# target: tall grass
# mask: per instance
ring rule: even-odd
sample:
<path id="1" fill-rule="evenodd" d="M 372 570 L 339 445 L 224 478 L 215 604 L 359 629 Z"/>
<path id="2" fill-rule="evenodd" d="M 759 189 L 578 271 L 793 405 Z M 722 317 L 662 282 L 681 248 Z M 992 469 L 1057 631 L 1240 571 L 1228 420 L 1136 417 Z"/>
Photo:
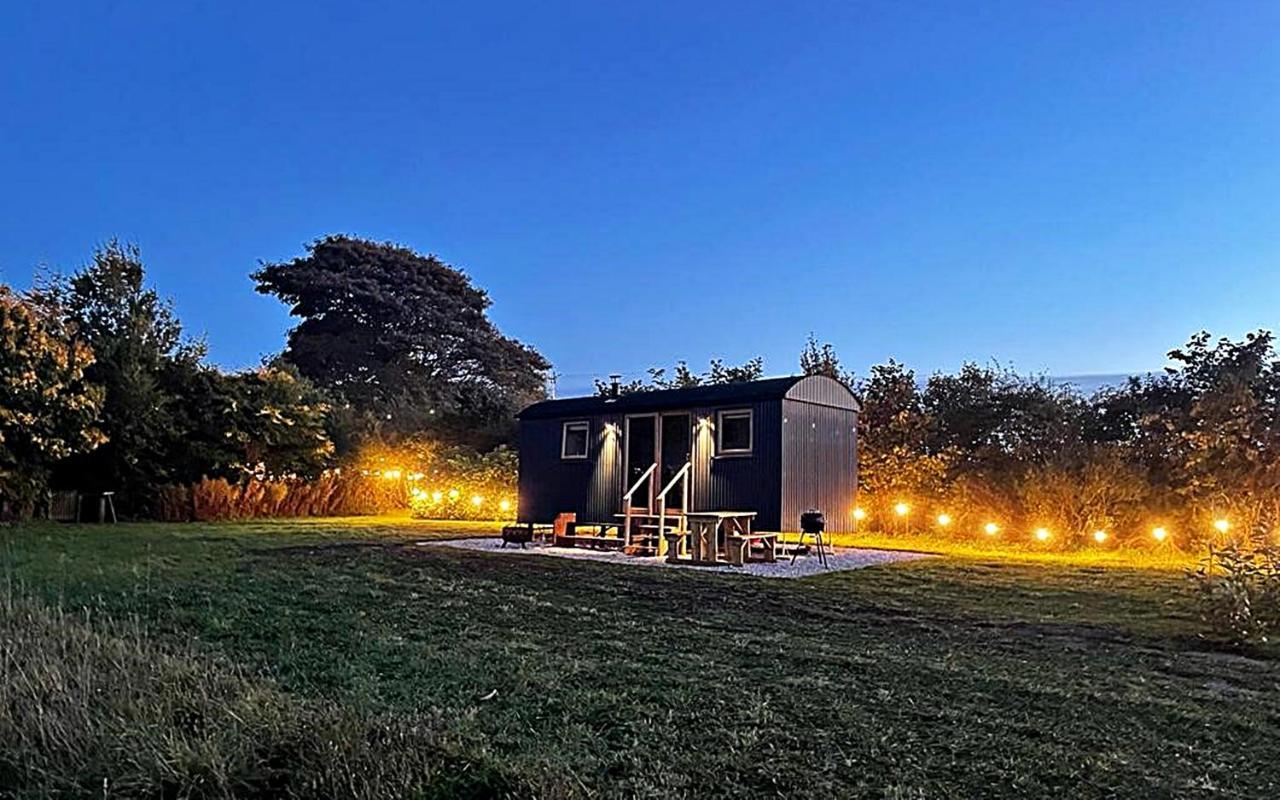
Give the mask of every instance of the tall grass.
<path id="1" fill-rule="evenodd" d="M 166 798 L 293 797 L 491 797 L 539 793 L 539 788 L 521 784 L 496 763 L 462 754 L 461 744 L 448 738 L 443 721 L 428 715 L 380 715 L 289 695 L 266 679 L 193 651 L 164 647 L 149 638 L 137 624 L 111 622 L 50 607 L 9 589 L 0 602 L 0 797 L 162 797 Z"/>

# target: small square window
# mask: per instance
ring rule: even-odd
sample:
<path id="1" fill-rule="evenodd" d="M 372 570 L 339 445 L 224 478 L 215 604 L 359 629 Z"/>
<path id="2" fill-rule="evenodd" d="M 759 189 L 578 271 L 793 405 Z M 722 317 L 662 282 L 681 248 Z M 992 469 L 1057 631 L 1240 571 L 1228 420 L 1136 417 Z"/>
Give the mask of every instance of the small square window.
<path id="1" fill-rule="evenodd" d="M 752 410 L 723 411 L 719 412 L 718 433 L 719 437 L 718 448 L 718 453 L 722 455 L 735 455 L 748 454 L 752 452 Z"/>
<path id="2" fill-rule="evenodd" d="M 562 437 L 562 450 L 561 455 L 562 459 L 587 459 L 589 452 L 589 423 L 585 421 L 564 423 Z"/>

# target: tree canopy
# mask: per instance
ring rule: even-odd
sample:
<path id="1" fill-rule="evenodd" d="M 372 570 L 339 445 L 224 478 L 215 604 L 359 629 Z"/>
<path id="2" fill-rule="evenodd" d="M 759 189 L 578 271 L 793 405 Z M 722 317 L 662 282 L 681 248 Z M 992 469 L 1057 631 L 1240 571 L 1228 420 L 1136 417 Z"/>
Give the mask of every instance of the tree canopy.
<path id="1" fill-rule="evenodd" d="M 491 300 L 466 274 L 431 255 L 423 256 L 401 246 L 334 235 L 309 244 L 306 255 L 287 262 L 267 264 L 253 274 L 259 292 L 280 298 L 301 321 L 291 330 L 281 358 L 357 414 L 371 431 L 394 436 L 423 431 L 475 443 L 491 443 L 509 435 L 515 410 L 543 396 L 549 364 L 536 350 L 502 334 L 487 315 Z"/>
<path id="2" fill-rule="evenodd" d="M 93 350 L 74 338 L 74 330 L 37 299 L 21 297 L 5 286 L 0 286 L 0 516 L 26 515 L 39 502 L 46 487 L 49 470 L 57 460 L 95 449 L 105 438 L 97 423 L 103 400 L 103 390 L 87 381 L 86 372 L 93 364 Z"/>

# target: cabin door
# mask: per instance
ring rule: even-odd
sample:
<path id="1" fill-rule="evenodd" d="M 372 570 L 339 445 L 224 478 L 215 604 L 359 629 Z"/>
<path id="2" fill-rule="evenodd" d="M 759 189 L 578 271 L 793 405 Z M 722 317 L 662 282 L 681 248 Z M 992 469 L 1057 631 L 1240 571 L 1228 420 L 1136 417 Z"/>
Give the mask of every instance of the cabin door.
<path id="1" fill-rule="evenodd" d="M 626 489 L 631 489 L 657 460 L 658 442 L 658 417 L 654 415 L 627 416 L 625 436 Z M 654 475 L 650 474 L 631 496 L 630 507 L 652 511 L 654 498 L 660 487 L 655 487 L 656 480 Z"/>
<path id="2" fill-rule="evenodd" d="M 659 460 L 661 479 L 656 492 L 660 492 L 680 471 L 690 459 L 692 438 L 691 419 L 689 414 L 664 414 L 661 418 L 661 448 Z M 684 497 L 681 484 L 677 484 L 667 495 L 667 508 L 683 510 Z"/>

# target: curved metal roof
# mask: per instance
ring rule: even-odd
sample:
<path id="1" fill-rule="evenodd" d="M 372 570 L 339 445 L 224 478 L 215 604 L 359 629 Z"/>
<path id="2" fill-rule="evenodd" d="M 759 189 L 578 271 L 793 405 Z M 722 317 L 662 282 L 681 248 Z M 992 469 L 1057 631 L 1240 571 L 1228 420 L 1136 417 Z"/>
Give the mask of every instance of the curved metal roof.
<path id="1" fill-rule="evenodd" d="M 860 407 L 851 390 L 839 381 L 821 376 L 789 376 L 742 383 L 705 385 L 688 388 L 639 392 L 616 397 L 594 396 L 542 401 L 527 407 L 518 415 L 520 419 L 540 419 L 598 415 L 610 413 L 634 413 L 715 406 L 771 400 L 791 399 L 856 410 Z"/>

